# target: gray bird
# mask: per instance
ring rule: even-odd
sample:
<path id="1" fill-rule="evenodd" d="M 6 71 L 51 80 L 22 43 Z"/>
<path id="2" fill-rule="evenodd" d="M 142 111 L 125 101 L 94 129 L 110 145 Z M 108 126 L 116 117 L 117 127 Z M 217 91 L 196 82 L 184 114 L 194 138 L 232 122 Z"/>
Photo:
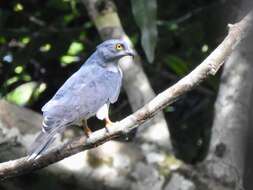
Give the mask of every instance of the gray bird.
<path id="1" fill-rule="evenodd" d="M 122 83 L 122 73 L 118 65 L 120 58 L 127 56 L 134 56 L 134 51 L 125 41 L 117 39 L 112 39 L 104 42 L 97 47 L 95 52 L 91 55 L 78 71 L 73 74 L 61 87 L 52 98 L 51 100 L 42 107 L 43 117 L 43 125 L 42 130 L 33 143 L 28 154 L 28 159 L 34 159 L 46 151 L 49 145 L 53 142 L 54 138 L 57 133 L 62 133 L 66 127 L 82 122 L 84 126 L 86 136 L 88 137 L 91 132 L 87 125 L 87 119 L 95 115 L 98 119 L 107 121 L 106 122 L 105 128 L 112 124 L 108 114 L 109 105 L 117 101 Z"/>

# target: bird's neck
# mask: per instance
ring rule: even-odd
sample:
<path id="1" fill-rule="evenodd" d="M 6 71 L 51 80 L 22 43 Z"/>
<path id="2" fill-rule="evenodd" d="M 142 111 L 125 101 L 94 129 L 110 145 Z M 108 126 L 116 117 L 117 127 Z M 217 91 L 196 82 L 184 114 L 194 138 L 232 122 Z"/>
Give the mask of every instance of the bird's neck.
<path id="1" fill-rule="evenodd" d="M 110 63 L 106 65 L 106 69 L 111 72 L 117 73 L 121 71 L 120 70 L 118 63 L 117 63 L 111 62 L 113 63 Z"/>
<path id="2" fill-rule="evenodd" d="M 97 51 L 95 52 L 89 57 L 84 65 L 88 66 L 90 64 L 94 64 L 94 62 L 95 60 L 96 64 L 100 65 L 100 66 L 105 68 L 109 71 L 117 73 L 117 72 L 121 72 L 120 68 L 119 67 L 118 61 L 112 61 L 108 63 L 105 63 L 104 59 L 99 56 Z"/>

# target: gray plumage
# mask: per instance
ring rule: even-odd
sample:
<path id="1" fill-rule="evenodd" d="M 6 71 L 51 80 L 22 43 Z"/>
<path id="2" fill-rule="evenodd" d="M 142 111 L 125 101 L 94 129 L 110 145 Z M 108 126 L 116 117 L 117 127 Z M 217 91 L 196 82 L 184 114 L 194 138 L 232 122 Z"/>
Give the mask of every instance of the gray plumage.
<path id="1" fill-rule="evenodd" d="M 116 102 L 119 95 L 122 82 L 122 73 L 118 65 L 118 61 L 123 57 L 128 55 L 132 56 L 134 55 L 133 51 L 125 41 L 116 39 L 108 40 L 99 45 L 96 50 L 79 70 L 75 73 L 66 81 L 49 102 L 44 105 L 42 109 L 43 115 L 43 125 L 42 130 L 31 147 L 29 153 L 29 159 L 34 159 L 45 151 L 52 142 L 56 134 L 63 132 L 66 127 L 76 123 L 80 123 L 80 120 L 89 118 L 95 115 L 100 119 L 104 119 L 108 114 L 109 104 Z"/>

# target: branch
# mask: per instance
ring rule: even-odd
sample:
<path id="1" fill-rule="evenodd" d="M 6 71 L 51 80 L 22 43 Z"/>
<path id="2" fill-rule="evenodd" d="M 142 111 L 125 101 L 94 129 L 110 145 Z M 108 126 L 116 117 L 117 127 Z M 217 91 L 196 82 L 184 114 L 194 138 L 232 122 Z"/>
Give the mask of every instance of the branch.
<path id="1" fill-rule="evenodd" d="M 175 101 L 180 96 L 191 90 L 201 82 L 206 79 L 211 75 L 215 75 L 218 70 L 237 45 L 247 34 L 251 25 L 252 17 L 252 12 L 238 23 L 230 26 L 229 33 L 220 45 L 197 67 L 189 74 L 183 78 L 171 87 L 159 94 L 152 100 L 134 113 L 120 121 L 115 125 L 111 127 L 108 134 L 104 128 L 91 134 L 90 138 L 82 137 L 75 140 L 44 155 L 35 160 L 26 161 L 26 157 L 15 160 L 6 162 L 0 164 L 0 179 L 4 179 L 20 175 L 42 168 L 79 152 L 96 147 L 114 138 L 127 133 L 153 117 L 156 113 Z"/>
<path id="2" fill-rule="evenodd" d="M 248 182 L 244 177 L 245 173 L 248 173 L 252 168 L 245 166 L 246 159 L 251 161 L 247 154 L 252 151 L 247 151 L 247 140 L 251 141 L 251 137 L 247 134 L 251 134 L 252 112 L 252 106 L 253 88 L 252 84 L 253 78 L 252 71 L 253 73 L 253 52 L 252 50 L 253 38 L 252 27 L 251 31 L 232 53 L 224 66 L 215 105 L 214 117 L 212 127 L 212 136 L 210 143 L 209 152 L 206 159 L 201 165 L 201 166 L 205 172 L 205 175 L 217 181 L 222 181 L 223 184 L 230 184 L 230 189 L 245 189 L 243 188 L 236 188 L 242 185 L 241 182 Z M 213 189 L 220 189 L 216 187 Z"/>

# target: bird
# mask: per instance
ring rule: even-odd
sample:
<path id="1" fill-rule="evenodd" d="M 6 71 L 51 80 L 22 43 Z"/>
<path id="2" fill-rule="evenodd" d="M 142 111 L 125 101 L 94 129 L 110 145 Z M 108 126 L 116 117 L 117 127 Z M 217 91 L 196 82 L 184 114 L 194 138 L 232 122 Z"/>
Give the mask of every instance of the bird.
<path id="1" fill-rule="evenodd" d="M 81 123 L 84 128 L 84 132 L 87 138 L 89 138 L 91 131 L 87 124 L 87 121 L 90 117 L 95 116 L 100 120 L 105 120 L 105 127 L 108 132 L 108 127 L 113 124 L 109 117 L 109 106 L 117 101 L 122 84 L 123 75 L 119 65 L 120 59 L 127 56 L 134 57 L 135 53 L 133 49 L 128 42 L 122 39 L 111 39 L 103 42 L 97 46 L 95 51 L 77 71 L 65 81 L 65 82 L 58 90 L 55 94 L 41 109 L 43 116 L 42 129 L 35 139 L 28 152 L 28 160 L 33 160 L 45 153 L 54 140 L 56 135 L 63 132 L 66 128 L 66 127 Z"/>

